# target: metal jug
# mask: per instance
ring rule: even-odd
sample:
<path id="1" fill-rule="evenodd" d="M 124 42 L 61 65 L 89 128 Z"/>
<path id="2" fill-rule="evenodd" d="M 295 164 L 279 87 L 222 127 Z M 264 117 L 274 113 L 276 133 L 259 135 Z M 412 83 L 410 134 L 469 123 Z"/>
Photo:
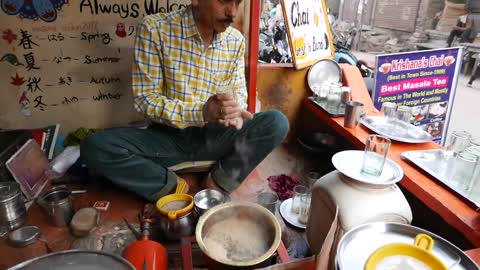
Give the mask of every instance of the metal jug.
<path id="1" fill-rule="evenodd" d="M 36 201 L 39 205 L 48 215 L 49 221 L 52 225 L 59 226 L 65 226 L 69 224 L 73 216 L 74 212 L 72 204 L 71 195 L 71 191 L 63 187 L 56 187 L 44 193 L 38 197 Z"/>
<path id="2" fill-rule="evenodd" d="M 19 185 L 15 182 L 2 182 L 0 185 L 0 227 L 5 227 L 9 229 L 14 229 L 19 227 L 25 223 L 27 214 L 25 205 L 22 196 Z"/>

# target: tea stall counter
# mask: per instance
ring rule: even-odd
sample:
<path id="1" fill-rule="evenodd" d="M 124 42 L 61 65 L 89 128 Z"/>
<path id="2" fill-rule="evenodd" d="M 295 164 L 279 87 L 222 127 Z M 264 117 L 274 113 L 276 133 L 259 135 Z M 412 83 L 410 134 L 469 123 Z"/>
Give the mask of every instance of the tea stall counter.
<path id="1" fill-rule="evenodd" d="M 431 142 L 420 144 L 411 144 L 396 142 L 392 142 L 388 158 L 394 161 L 401 166 L 404 172 L 404 177 L 399 184 L 406 189 L 417 198 L 431 210 L 436 213 L 448 224 L 458 231 L 476 247 L 480 247 L 480 217 L 473 207 L 467 203 L 461 198 L 442 185 L 441 183 L 412 165 L 401 159 L 401 153 L 407 151 L 432 149 L 441 148 L 438 144 Z M 330 127 L 336 134 L 358 149 L 364 150 L 366 138 L 372 133 L 360 124 L 357 128 L 347 128 L 343 127 L 344 117 L 332 118 L 320 109 L 308 99 L 304 99 L 304 106 L 307 111 L 313 114 L 320 124 Z M 367 116 L 380 115 L 380 113 L 374 106 L 360 73 L 356 67 L 342 64 L 341 66 L 344 76 L 343 80 L 344 84 L 352 88 L 352 99 L 363 103 L 365 112 Z"/>

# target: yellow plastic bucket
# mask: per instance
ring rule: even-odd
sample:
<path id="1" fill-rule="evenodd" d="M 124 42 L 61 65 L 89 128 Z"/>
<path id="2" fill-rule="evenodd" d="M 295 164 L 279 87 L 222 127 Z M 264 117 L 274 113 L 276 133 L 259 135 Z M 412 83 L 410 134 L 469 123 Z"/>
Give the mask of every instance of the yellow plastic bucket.
<path id="1" fill-rule="evenodd" d="M 402 243 L 396 243 L 383 246 L 376 250 L 368 259 L 365 265 L 364 270 L 377 270 L 377 266 L 385 259 L 389 257 L 402 255 L 413 258 L 423 263 L 427 266 L 434 270 L 448 270 L 448 268 L 435 256 L 431 253 L 431 251 L 434 245 L 434 240 L 429 236 L 425 234 L 418 234 L 415 239 L 414 245 Z"/>

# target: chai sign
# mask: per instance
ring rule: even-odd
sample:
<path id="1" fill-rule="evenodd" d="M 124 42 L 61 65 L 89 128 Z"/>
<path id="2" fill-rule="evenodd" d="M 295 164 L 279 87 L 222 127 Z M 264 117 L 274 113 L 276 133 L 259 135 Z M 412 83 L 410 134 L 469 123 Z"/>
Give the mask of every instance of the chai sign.
<path id="1" fill-rule="evenodd" d="M 432 135 L 434 141 L 438 143 L 444 143 L 450 117 L 453 106 L 458 77 L 461 66 L 463 50 L 459 48 L 442 49 L 412 52 L 383 55 L 376 56 L 376 83 L 373 95 L 373 101 L 376 108 L 381 109 L 383 102 L 393 102 L 400 106 L 407 106 L 412 108 L 412 114 L 411 121 L 414 125 L 419 126 Z"/>
<path id="2" fill-rule="evenodd" d="M 300 69 L 311 65 L 321 59 L 328 58 L 333 58 L 334 52 L 333 42 L 330 25 L 328 17 L 326 5 L 324 0 L 282 0 L 281 2 L 286 23 L 289 43 L 293 58 L 293 62 L 296 69 Z"/>

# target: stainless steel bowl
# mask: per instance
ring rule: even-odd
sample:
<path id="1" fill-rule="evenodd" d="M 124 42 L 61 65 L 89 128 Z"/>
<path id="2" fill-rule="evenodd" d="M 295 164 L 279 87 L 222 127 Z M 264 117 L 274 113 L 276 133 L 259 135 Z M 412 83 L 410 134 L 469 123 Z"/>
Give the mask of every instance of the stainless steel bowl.
<path id="1" fill-rule="evenodd" d="M 227 200 L 226 195 L 223 194 L 223 193 L 216 190 L 210 189 L 204 189 L 206 190 L 199 191 L 194 197 L 195 211 L 200 215 L 204 214 L 206 211 L 218 205 L 226 202 Z"/>

